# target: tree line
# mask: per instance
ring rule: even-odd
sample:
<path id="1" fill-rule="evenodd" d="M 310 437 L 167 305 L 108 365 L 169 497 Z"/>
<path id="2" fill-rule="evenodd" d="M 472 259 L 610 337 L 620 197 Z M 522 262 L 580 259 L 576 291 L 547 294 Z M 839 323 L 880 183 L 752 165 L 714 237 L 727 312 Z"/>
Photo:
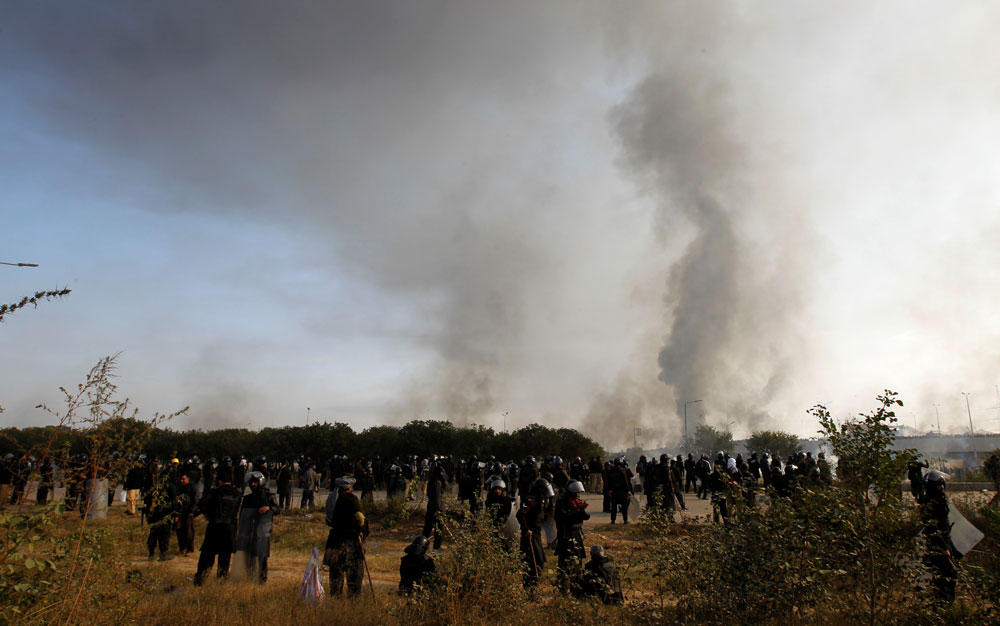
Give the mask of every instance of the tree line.
<path id="1" fill-rule="evenodd" d="M 301 455 L 322 461 L 335 454 L 367 458 L 381 456 L 384 460 L 413 455 L 428 457 L 435 454 L 461 457 L 495 455 L 499 460 L 522 459 L 527 455 L 558 455 L 564 458 L 601 456 L 605 453 L 598 443 L 576 430 L 569 428 L 554 428 L 533 424 L 508 432 L 498 432 L 480 425 L 460 427 L 446 421 L 414 420 L 401 426 L 379 425 L 357 432 L 345 423 L 316 423 L 304 426 L 269 427 L 258 430 L 243 428 L 175 430 L 157 427 L 136 419 L 126 418 L 102 426 L 131 434 L 130 440 L 143 440 L 142 450 L 148 455 L 166 459 L 176 456 L 186 458 L 197 455 L 200 459 L 263 455 L 271 459 L 296 459 Z M 55 426 L 0 429 L 0 453 L 26 454 L 49 448 L 67 454 L 86 453 L 86 447 L 77 430 Z"/>

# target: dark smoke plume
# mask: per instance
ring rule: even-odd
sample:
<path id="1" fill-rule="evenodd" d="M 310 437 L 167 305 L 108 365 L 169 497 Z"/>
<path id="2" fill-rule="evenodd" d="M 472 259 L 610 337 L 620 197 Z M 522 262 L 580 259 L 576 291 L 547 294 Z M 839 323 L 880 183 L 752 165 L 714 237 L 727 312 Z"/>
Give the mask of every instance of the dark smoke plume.
<path id="1" fill-rule="evenodd" d="M 782 374 L 786 358 L 769 343 L 783 334 L 781 316 L 772 316 L 772 298 L 787 302 L 787 293 L 764 292 L 761 274 L 767 274 L 766 258 L 755 258 L 740 232 L 740 214 L 754 212 L 752 188 L 747 184 L 745 151 L 723 85 L 688 72 L 658 73 L 645 79 L 612 115 L 624 147 L 624 163 L 646 189 L 659 199 L 663 240 L 673 245 L 686 240 L 684 252 L 669 270 L 666 295 L 667 315 L 665 344 L 659 352 L 660 380 L 672 387 L 678 415 L 682 415 L 685 401 L 704 400 L 706 412 L 725 413 L 728 418 L 743 421 L 760 419 L 774 388 L 773 381 Z"/>

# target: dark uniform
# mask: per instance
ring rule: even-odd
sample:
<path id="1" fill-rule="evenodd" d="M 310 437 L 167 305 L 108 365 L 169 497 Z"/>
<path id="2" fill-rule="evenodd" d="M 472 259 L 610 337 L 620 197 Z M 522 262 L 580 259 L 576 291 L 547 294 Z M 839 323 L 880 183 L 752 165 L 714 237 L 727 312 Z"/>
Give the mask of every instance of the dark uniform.
<path id="1" fill-rule="evenodd" d="M 349 483 L 340 485 L 341 492 L 338 496 L 332 515 L 331 526 L 326 545 L 325 561 L 330 569 L 330 579 L 329 594 L 338 595 L 343 592 L 345 577 L 348 595 L 358 595 L 361 591 L 364 578 L 364 560 L 362 539 L 368 535 L 368 525 L 362 512 L 360 500 L 349 488 L 353 483 L 353 478 Z"/>
<path id="2" fill-rule="evenodd" d="M 502 529 L 509 518 L 513 508 L 514 498 L 505 493 L 505 483 L 494 481 L 486 496 L 485 503 L 486 509 L 491 521 L 496 529 Z"/>
<path id="3" fill-rule="evenodd" d="M 155 478 L 153 488 L 147 491 L 144 502 L 146 515 L 150 530 L 147 540 L 148 555 L 151 560 L 154 556 L 158 547 L 161 559 L 165 561 L 175 514 L 174 509 L 177 492 L 176 487 L 166 471 L 159 476 Z"/>
<path id="4" fill-rule="evenodd" d="M 290 465 L 284 461 L 278 471 L 276 479 L 278 499 L 280 508 L 285 509 L 289 508 L 292 490 L 292 473 Z"/>
<path id="5" fill-rule="evenodd" d="M 616 461 L 615 465 L 612 469 L 608 471 L 605 483 L 605 489 L 611 500 L 611 523 L 615 524 L 618 511 L 621 511 L 624 524 L 628 522 L 628 506 L 633 490 L 626 468 Z"/>
<path id="6" fill-rule="evenodd" d="M 619 573 L 613 559 L 605 555 L 602 546 L 593 546 L 591 551 L 592 557 L 587 563 L 584 569 L 584 581 L 582 590 L 584 594 L 599 597 L 604 604 L 621 604 L 623 600 Z"/>
<path id="7" fill-rule="evenodd" d="M 579 491 L 583 491 L 582 484 L 575 480 L 567 490 L 565 496 L 558 500 L 555 507 L 555 521 L 557 529 L 556 554 L 558 558 L 558 569 L 560 586 L 564 592 L 573 590 L 574 594 L 581 583 L 582 575 L 582 567 L 586 554 L 584 543 L 583 524 L 591 515 L 586 511 L 587 503 L 579 497 L 579 492 L 574 492 L 572 486 L 579 485 Z"/>
<path id="8" fill-rule="evenodd" d="M 401 558 L 400 571 L 400 581 L 398 589 L 401 595 L 412 593 L 417 586 L 426 584 L 427 576 L 435 571 L 435 565 L 433 559 L 427 555 L 428 540 L 426 536 L 416 536 L 413 541 L 405 550 L 405 556 Z"/>
<path id="9" fill-rule="evenodd" d="M 548 495 L 541 491 L 541 487 L 533 487 L 530 494 L 526 498 L 522 498 L 522 505 L 516 516 L 521 530 L 520 546 L 525 562 L 524 584 L 526 588 L 531 588 L 536 586 L 546 559 L 542 541 L 542 527 L 545 517 L 545 501 Z M 544 481 L 538 480 L 536 484 Z M 547 491 L 551 491 L 550 485 Z"/>
<path id="10" fill-rule="evenodd" d="M 255 470 L 248 481 L 251 489 L 250 493 L 243 497 L 237 536 L 237 551 L 246 552 L 248 575 L 252 577 L 256 572 L 260 583 L 267 581 L 269 551 L 273 524 L 273 516 L 280 512 L 276 496 L 266 488 L 266 478 L 257 475 L 262 473 Z M 265 507 L 269 510 L 263 512 L 259 510 Z"/>
<path id="11" fill-rule="evenodd" d="M 444 482 L 443 469 L 439 466 L 435 466 L 430 473 L 426 491 L 427 500 L 424 525 L 422 535 L 428 539 L 433 537 L 433 549 L 440 549 L 442 542 L 442 524 L 441 517 L 444 507 L 442 498 Z"/>
<path id="12" fill-rule="evenodd" d="M 196 514 L 196 492 L 195 485 L 188 479 L 186 485 L 181 479 L 176 486 L 177 492 L 175 502 L 176 521 L 174 525 L 180 552 L 185 555 L 193 553 L 194 549 L 194 518 Z"/>
<path id="13" fill-rule="evenodd" d="M 228 576 L 232 553 L 235 551 L 237 527 L 242 499 L 241 491 L 228 482 L 232 480 L 232 468 L 222 468 L 219 474 L 219 485 L 208 490 L 199 502 L 198 511 L 205 516 L 207 523 L 204 539 L 194 581 L 196 585 L 202 584 L 205 574 L 210 570 L 218 556 L 217 577 L 223 578 Z"/>
<path id="14" fill-rule="evenodd" d="M 943 477 L 938 471 L 930 471 L 923 481 L 926 489 L 919 502 L 921 515 L 924 525 L 923 532 L 926 542 L 926 553 L 922 560 L 932 573 L 935 595 L 939 601 L 950 604 L 954 601 L 958 574 L 955 561 L 958 557 L 954 550 L 951 540 L 951 527 L 948 502 L 944 489 L 946 484 Z"/>

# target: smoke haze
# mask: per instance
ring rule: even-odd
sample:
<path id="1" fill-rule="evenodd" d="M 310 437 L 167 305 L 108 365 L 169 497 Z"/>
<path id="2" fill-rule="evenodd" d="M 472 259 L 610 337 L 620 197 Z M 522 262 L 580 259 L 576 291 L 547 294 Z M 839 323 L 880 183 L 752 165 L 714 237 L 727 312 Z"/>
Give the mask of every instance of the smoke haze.
<path id="1" fill-rule="evenodd" d="M 300 423 L 309 405 L 313 418 L 346 421 L 357 427 L 427 417 L 501 428 L 527 425 L 580 426 L 610 448 L 630 444 L 634 426 L 679 439 L 684 402 L 701 399 L 694 417 L 745 435 L 759 426 L 813 433 L 803 418 L 809 405 L 834 399 L 833 411 L 866 409 L 874 392 L 888 386 L 919 401 L 991 387 L 1000 370 L 1000 323 L 992 319 L 1000 228 L 994 139 L 999 135 L 994 6 L 946 7 L 905 3 L 753 8 L 678 3 L 384 2 L 88 2 L 87 6 L 5 2 L 0 9 L 0 80 L 0 183 L 5 186 L 3 253 L 42 262 L 37 274 L 5 273 L 3 300 L 67 281 L 73 296 L 5 323 L 0 378 L 10 382 L 0 401 L 13 423 L 32 423 L 36 392 L 72 384 L 102 355 L 121 351 L 122 386 L 139 406 L 165 411 L 191 404 L 187 426 Z"/>

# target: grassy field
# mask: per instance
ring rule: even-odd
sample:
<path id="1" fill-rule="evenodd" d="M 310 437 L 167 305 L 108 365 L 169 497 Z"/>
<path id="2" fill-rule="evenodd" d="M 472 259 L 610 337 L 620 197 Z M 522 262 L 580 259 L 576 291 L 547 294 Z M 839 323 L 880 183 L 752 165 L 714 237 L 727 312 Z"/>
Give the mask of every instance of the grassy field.
<path id="1" fill-rule="evenodd" d="M 410 504 L 402 513 L 377 502 L 369 512 L 372 532 L 366 547 L 371 577 L 360 598 L 327 597 L 316 607 L 299 599 L 299 587 L 313 546 L 322 549 L 328 532 L 322 511 L 291 510 L 275 518 L 268 581 L 264 584 L 216 580 L 213 574 L 201 588 L 193 585 L 198 553 L 186 557 L 178 555 L 176 539 L 172 537 L 169 561 L 147 561 L 146 529 L 140 528 L 138 518 L 125 516 L 120 508 L 112 508 L 106 520 L 87 521 L 82 536 L 79 518 L 64 514 L 50 531 L 62 538 L 62 550 L 76 550 L 71 572 L 59 571 L 60 588 L 45 601 L 9 623 L 186 625 L 243 624 L 406 624 L 585 624 L 704 623 L 678 619 L 671 606 L 687 589 L 664 590 L 648 560 L 650 553 L 693 545 L 690 540 L 711 530 L 709 502 L 689 499 L 687 512 L 654 539 L 655 526 L 643 520 L 629 525 L 610 525 L 597 497 L 590 496 L 595 517 L 585 526 L 587 545 L 602 544 L 616 559 L 624 574 L 627 603 L 625 607 L 611 607 L 562 595 L 556 588 L 555 557 L 550 549 L 543 579 L 536 592 L 528 595 L 520 583 L 516 546 L 509 556 L 487 544 L 489 539 L 467 522 L 454 521 L 447 532 L 443 552 L 435 557 L 449 587 L 416 599 L 397 596 L 399 560 L 407 543 L 422 529 L 423 508 Z M 843 623 L 841 619 L 825 618 L 829 603 L 800 612 L 813 623 Z M 983 494 L 957 494 L 952 499 L 969 511 L 982 502 Z M 204 520 L 196 521 L 196 549 L 204 534 Z M 981 546 L 988 551 L 996 548 L 992 538 Z M 328 585 L 328 573 L 323 569 L 323 585 Z M 941 620 L 925 623 L 950 623 L 942 614 Z M 451 500 L 448 507 L 458 511 L 458 504 Z"/>
<path id="2" fill-rule="evenodd" d="M 126 516 L 120 508 L 111 508 L 107 520 L 91 520 L 86 523 L 87 532 L 112 541 L 121 558 L 88 563 L 87 582 L 78 590 L 83 600 L 70 612 L 69 623 L 129 623 L 177 625 L 305 623 L 354 625 L 421 622 L 474 623 L 481 597 L 466 606 L 435 607 L 443 612 L 437 616 L 425 614 L 418 600 L 402 598 L 397 595 L 399 561 L 408 542 L 423 529 L 423 508 L 409 504 L 403 518 L 389 528 L 382 528 L 387 514 L 385 503 L 377 503 L 369 518 L 372 531 L 365 546 L 372 584 L 366 577 L 364 593 L 358 598 L 326 597 L 319 606 L 312 606 L 299 598 L 299 587 L 313 546 L 323 550 L 328 530 L 322 510 L 305 511 L 294 509 L 275 518 L 268 580 L 264 585 L 248 582 L 218 581 L 212 574 L 201 588 L 192 585 L 199 552 L 186 557 L 179 554 L 176 539 L 172 538 L 168 561 L 147 560 L 146 539 L 147 529 L 140 528 L 139 518 Z M 611 550 L 622 550 L 637 543 L 642 533 L 642 525 L 612 526 L 603 522 L 591 530 L 587 542 L 601 541 Z M 541 586 L 529 605 L 533 613 L 567 603 L 555 589 L 555 556 L 548 550 L 549 560 Z M 519 579 L 511 575 L 500 581 L 509 599 L 497 598 L 501 611 L 521 595 L 509 591 L 512 583 L 520 591 Z M 71 540 L 79 530 L 80 522 L 67 514 L 55 531 Z M 597 620 L 606 613 L 606 608 L 584 603 L 572 611 L 578 618 L 585 607 Z M 442 553 L 434 558 L 447 561 L 454 542 L 447 533 Z M 205 521 L 196 517 L 196 549 L 204 535 Z M 510 623 L 532 620 L 521 611 L 510 611 Z M 46 614 L 29 613 L 25 621 L 45 621 Z M 328 573 L 324 567 L 323 584 L 328 586 Z M 459 509 L 453 500 L 450 508 Z"/>

